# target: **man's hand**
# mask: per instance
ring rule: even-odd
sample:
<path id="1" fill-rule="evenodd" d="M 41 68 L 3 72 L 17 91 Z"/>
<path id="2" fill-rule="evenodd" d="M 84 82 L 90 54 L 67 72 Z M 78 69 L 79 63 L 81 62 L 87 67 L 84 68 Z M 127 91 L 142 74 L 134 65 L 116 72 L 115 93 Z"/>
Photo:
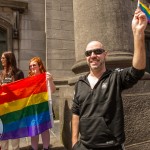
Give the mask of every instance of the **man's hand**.
<path id="1" fill-rule="evenodd" d="M 134 15 L 132 22 L 132 27 L 133 33 L 139 32 L 137 33 L 141 32 L 139 33 L 144 33 L 144 31 L 147 25 L 148 21 L 146 15 L 139 9 L 141 8 L 137 8 Z"/>

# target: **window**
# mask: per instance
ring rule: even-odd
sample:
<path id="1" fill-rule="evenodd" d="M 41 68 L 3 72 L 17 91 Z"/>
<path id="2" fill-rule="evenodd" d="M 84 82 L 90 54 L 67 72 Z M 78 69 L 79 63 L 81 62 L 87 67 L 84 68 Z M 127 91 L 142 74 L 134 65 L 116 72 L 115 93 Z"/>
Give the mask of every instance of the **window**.
<path id="1" fill-rule="evenodd" d="M 6 30 L 5 30 L 1 28 L 0 29 L 0 58 L 2 54 L 2 53 L 7 50 L 7 34 Z M 0 71 L 2 68 L 2 66 L 0 62 Z"/>

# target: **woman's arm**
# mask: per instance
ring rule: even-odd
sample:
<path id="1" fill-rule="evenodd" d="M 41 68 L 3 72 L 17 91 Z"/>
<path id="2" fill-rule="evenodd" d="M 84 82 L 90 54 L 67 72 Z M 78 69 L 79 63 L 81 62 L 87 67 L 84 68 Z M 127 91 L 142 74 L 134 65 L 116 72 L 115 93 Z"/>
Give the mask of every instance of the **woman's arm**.
<path id="1" fill-rule="evenodd" d="M 46 72 L 46 77 L 50 84 L 51 93 L 54 93 L 56 90 L 55 84 L 54 84 L 52 75 L 48 72 Z"/>

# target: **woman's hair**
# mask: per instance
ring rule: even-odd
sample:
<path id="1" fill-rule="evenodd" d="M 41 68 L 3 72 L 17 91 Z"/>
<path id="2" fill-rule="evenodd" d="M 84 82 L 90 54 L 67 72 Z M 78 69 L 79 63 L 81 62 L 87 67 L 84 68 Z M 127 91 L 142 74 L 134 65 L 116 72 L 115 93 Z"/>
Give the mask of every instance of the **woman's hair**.
<path id="1" fill-rule="evenodd" d="M 34 61 L 35 63 L 36 61 L 39 67 L 40 73 L 42 73 L 46 72 L 46 70 L 40 57 L 34 57 L 30 60 L 29 65 L 31 64 L 30 63 Z M 31 71 L 29 66 L 29 74 L 27 75 L 32 76 L 33 75 L 32 71 Z"/>
<path id="2" fill-rule="evenodd" d="M 6 59 L 6 65 L 5 69 L 3 65 L 3 77 L 5 77 L 7 73 L 8 74 L 12 76 L 16 75 L 15 74 L 18 70 L 16 63 L 16 59 L 14 53 L 10 51 L 5 51 L 7 52 L 2 53 L 2 56 L 3 54 Z"/>

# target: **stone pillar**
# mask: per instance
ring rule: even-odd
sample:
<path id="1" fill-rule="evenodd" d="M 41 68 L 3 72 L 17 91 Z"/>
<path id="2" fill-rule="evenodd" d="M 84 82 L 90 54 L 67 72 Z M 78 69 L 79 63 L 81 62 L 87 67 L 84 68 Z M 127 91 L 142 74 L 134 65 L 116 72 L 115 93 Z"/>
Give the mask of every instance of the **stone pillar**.
<path id="1" fill-rule="evenodd" d="M 60 131 L 61 139 L 62 143 L 66 149 L 67 150 L 72 150 L 71 133 L 71 118 L 72 116 L 71 111 L 72 101 L 74 88 L 73 86 L 69 87 L 71 86 L 68 86 L 61 88 L 59 94 L 60 94 L 59 97 L 59 106 L 60 122 L 60 129 L 61 133 Z"/>
<path id="2" fill-rule="evenodd" d="M 149 150 L 150 148 L 150 87 L 150 76 L 149 74 L 145 74 L 145 75 L 142 80 L 141 80 L 135 85 L 131 88 L 127 90 L 126 90 L 122 93 L 123 99 L 124 108 L 125 120 L 125 127 L 126 139 L 125 146 L 126 150 Z"/>
<path id="3" fill-rule="evenodd" d="M 75 43 L 76 62 L 72 68 L 72 69 L 76 74 L 84 72 L 86 70 L 86 63 L 84 57 L 84 53 L 87 43 L 93 40 L 97 40 L 103 43 L 105 48 L 105 49 L 109 51 L 109 56 L 107 62 L 107 66 L 113 68 L 114 66 L 117 67 L 125 67 L 131 65 L 132 56 L 133 48 L 133 40 L 131 28 L 132 12 L 130 1 L 126 1 L 114 0 L 113 1 L 107 0 L 75 0 L 74 2 L 73 0 L 74 18 Z"/>

